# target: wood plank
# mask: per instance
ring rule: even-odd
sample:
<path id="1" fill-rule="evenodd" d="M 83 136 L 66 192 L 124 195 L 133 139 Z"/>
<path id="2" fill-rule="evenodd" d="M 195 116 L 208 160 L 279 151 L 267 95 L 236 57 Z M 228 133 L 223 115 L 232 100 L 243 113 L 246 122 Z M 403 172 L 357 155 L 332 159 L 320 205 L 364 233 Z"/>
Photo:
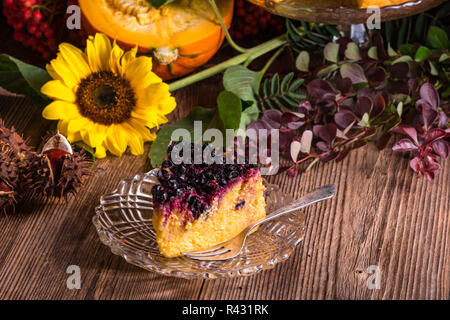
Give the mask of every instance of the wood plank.
<path id="1" fill-rule="evenodd" d="M 450 174 L 447 161 L 436 182 L 430 183 L 418 178 L 408 167 L 408 159 L 387 150 L 378 152 L 372 145 L 351 153 L 343 162 L 321 165 L 295 179 L 282 175 L 268 178 L 273 183 L 279 184 L 285 192 L 299 195 L 326 183 L 337 183 L 339 194 L 332 200 L 306 209 L 306 232 L 304 240 L 289 259 L 272 269 L 251 277 L 211 281 L 174 279 L 142 270 L 125 262 L 122 258 L 115 256 L 99 241 L 91 221 L 100 196 L 113 190 L 119 181 L 144 171 L 148 164 L 146 156 L 136 157 L 126 155 L 121 158 L 110 157 L 95 163 L 96 173 L 76 199 L 71 199 L 66 203 L 27 201 L 17 208 L 16 214 L 0 218 L 0 243 L 0 298 L 9 299 L 239 299 L 450 299 L 450 261 L 449 184 Z M 8 125 L 15 125 L 19 131 L 31 136 L 33 145 L 39 145 L 43 135 L 54 126 L 54 122 L 41 120 L 40 107 L 23 98 L 0 96 L 0 115 Z M 176 119 L 188 113 L 189 109 L 196 105 L 213 106 L 220 87 L 218 79 L 213 79 L 177 92 L 176 96 L 179 107 L 170 119 Z M 66 289 L 66 268 L 72 264 L 81 266 L 82 288 L 78 292 Z M 381 290 L 369 290 L 366 285 L 368 275 L 366 271 L 371 264 L 381 267 Z"/>

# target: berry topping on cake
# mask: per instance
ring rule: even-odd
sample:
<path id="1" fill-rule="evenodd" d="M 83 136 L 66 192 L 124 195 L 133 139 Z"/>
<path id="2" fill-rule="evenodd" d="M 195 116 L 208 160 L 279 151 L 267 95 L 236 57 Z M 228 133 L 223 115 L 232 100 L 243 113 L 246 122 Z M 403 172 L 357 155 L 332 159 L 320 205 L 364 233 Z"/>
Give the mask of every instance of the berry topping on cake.
<path id="1" fill-rule="evenodd" d="M 157 175 L 160 185 L 153 186 L 152 193 L 155 207 L 163 208 L 167 215 L 176 208 L 185 213 L 187 220 L 197 219 L 202 214 L 206 214 L 210 209 L 213 200 L 225 192 L 232 186 L 239 181 L 246 181 L 258 172 L 257 166 L 248 163 L 238 164 L 237 157 L 232 157 L 233 163 L 229 163 L 226 153 L 222 153 L 220 161 L 216 158 L 215 163 L 210 164 L 203 162 L 196 164 L 194 160 L 196 147 L 200 149 L 202 156 L 206 150 L 211 150 L 211 155 L 215 156 L 220 152 L 211 145 L 207 144 L 203 145 L 190 144 L 189 148 L 191 152 L 191 156 L 188 161 L 177 162 L 172 160 L 172 152 L 177 143 L 172 143 L 168 149 L 168 158 L 163 163 Z"/>

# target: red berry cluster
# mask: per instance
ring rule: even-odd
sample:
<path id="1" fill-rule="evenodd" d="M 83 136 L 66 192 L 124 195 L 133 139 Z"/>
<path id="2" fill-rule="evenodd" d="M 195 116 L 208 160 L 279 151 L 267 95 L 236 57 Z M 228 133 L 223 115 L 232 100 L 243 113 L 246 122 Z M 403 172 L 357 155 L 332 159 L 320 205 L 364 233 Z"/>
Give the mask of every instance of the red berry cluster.
<path id="1" fill-rule="evenodd" d="M 14 32 L 13 39 L 29 47 L 41 54 L 43 58 L 47 60 L 53 52 L 57 51 L 57 43 L 55 29 L 51 23 L 57 10 L 61 6 L 61 2 L 56 0 L 3 0 L 3 12 L 7 19 L 7 23 L 14 28 Z"/>
<path id="2" fill-rule="evenodd" d="M 284 19 L 272 14 L 260 7 L 243 0 L 236 0 L 235 17 L 230 32 L 231 36 L 236 40 L 240 40 L 247 37 L 261 35 L 278 35 L 285 31 Z"/>

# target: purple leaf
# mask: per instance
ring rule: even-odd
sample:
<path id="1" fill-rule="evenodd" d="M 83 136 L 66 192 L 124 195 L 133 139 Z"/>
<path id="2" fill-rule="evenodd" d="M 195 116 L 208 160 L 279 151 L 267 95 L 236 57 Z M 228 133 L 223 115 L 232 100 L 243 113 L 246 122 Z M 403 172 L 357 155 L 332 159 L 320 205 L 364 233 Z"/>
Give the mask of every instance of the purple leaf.
<path id="1" fill-rule="evenodd" d="M 310 101 L 306 100 L 304 100 L 299 103 L 299 105 L 298 112 L 301 113 L 306 114 L 307 112 L 312 110 L 312 107 Z"/>
<path id="2" fill-rule="evenodd" d="M 284 112 L 281 118 L 281 125 L 287 127 L 292 130 L 296 130 L 303 126 L 305 122 L 300 120 L 302 119 L 296 114 L 292 112 Z"/>
<path id="3" fill-rule="evenodd" d="M 393 64 L 390 69 L 392 78 L 397 78 L 402 79 L 407 77 L 409 70 L 409 64 L 406 62 L 400 62 Z"/>
<path id="4" fill-rule="evenodd" d="M 309 95 L 315 99 L 323 101 L 332 100 L 334 100 L 336 95 L 335 96 L 334 90 L 330 83 L 328 81 L 321 79 L 316 79 L 312 81 L 307 85 L 307 89 L 308 95 Z"/>
<path id="5" fill-rule="evenodd" d="M 370 114 L 372 107 L 373 103 L 371 99 L 368 97 L 361 97 L 359 98 L 358 98 L 356 103 L 354 107 L 354 111 L 356 115 L 360 118 L 365 114 Z"/>
<path id="6" fill-rule="evenodd" d="M 450 150 L 450 145 L 447 141 L 443 140 L 437 140 L 432 144 L 433 148 L 433 149 L 441 158 L 445 159 L 449 156 Z"/>
<path id="7" fill-rule="evenodd" d="M 343 78 L 349 78 L 352 82 L 354 84 L 360 83 L 364 83 L 368 82 L 363 69 L 361 66 L 355 63 L 346 63 L 341 66 L 340 71 L 342 79 Z"/>
<path id="8" fill-rule="evenodd" d="M 270 124 L 263 120 L 254 120 L 256 121 L 252 121 L 247 127 L 247 130 L 250 129 L 256 130 L 257 133 L 260 129 L 265 129 L 269 130 L 273 128 L 270 125 Z"/>
<path id="9" fill-rule="evenodd" d="M 448 126 L 448 122 L 449 120 L 447 116 L 444 111 L 439 111 L 438 114 L 438 127 L 441 128 L 447 128 Z"/>
<path id="10" fill-rule="evenodd" d="M 408 135 L 411 139 L 412 138 L 416 145 L 418 146 L 419 144 L 417 136 L 417 132 L 415 128 L 410 126 L 404 125 L 399 125 L 391 129 L 392 132 L 404 134 Z"/>
<path id="11" fill-rule="evenodd" d="M 422 107 L 422 115 L 424 123 L 425 130 L 429 130 L 427 129 L 430 128 L 436 119 L 437 115 L 438 115 L 437 111 L 433 110 L 433 108 L 428 104 L 423 104 Z"/>
<path id="12" fill-rule="evenodd" d="M 319 138 L 320 138 L 329 144 L 333 143 L 332 142 L 336 137 L 337 132 L 337 128 L 335 124 L 329 123 L 319 128 L 318 133 Z"/>
<path id="13" fill-rule="evenodd" d="M 325 152 L 330 150 L 330 148 L 325 142 L 321 141 L 319 141 L 318 143 L 317 141 L 316 147 L 322 151 L 326 151 Z"/>
<path id="14" fill-rule="evenodd" d="M 377 68 L 373 68 L 368 71 L 367 74 L 368 79 L 371 86 L 378 86 L 382 84 L 386 81 L 386 74 L 385 70 L 381 67 L 375 67 Z"/>
<path id="15" fill-rule="evenodd" d="M 408 95 L 409 93 L 409 88 L 408 83 L 407 83 L 403 81 L 390 81 L 390 86 L 389 91 L 393 94 L 403 94 Z"/>
<path id="16" fill-rule="evenodd" d="M 417 101 L 416 105 L 419 104 L 423 104 L 425 103 L 430 105 L 436 112 L 440 104 L 440 100 L 439 95 L 437 91 L 433 85 L 429 83 L 425 83 L 421 86 L 420 91 L 420 93 L 421 99 Z"/>
<path id="17" fill-rule="evenodd" d="M 423 166 L 421 161 L 419 157 L 414 157 L 410 162 L 410 167 L 416 172 L 421 172 Z"/>
<path id="18" fill-rule="evenodd" d="M 396 152 L 405 152 L 415 150 L 417 149 L 417 146 L 410 140 L 405 138 L 398 141 L 392 148 L 393 151 Z"/>
<path id="19" fill-rule="evenodd" d="M 374 101 L 373 107 L 371 113 L 372 118 L 375 118 L 381 115 L 385 109 L 386 105 L 386 100 L 389 99 L 388 94 L 384 91 L 376 94 L 373 98 L 373 103 Z"/>
<path id="20" fill-rule="evenodd" d="M 271 127 L 275 129 L 279 129 L 281 126 L 282 111 L 272 109 L 267 111 L 263 114 L 262 120 L 266 121 Z"/>
<path id="21" fill-rule="evenodd" d="M 342 78 L 338 80 L 336 84 L 337 89 L 344 95 L 350 92 L 350 91 L 352 87 L 352 82 L 350 78 Z"/>
<path id="22" fill-rule="evenodd" d="M 424 144 L 428 144 L 440 139 L 444 138 L 448 135 L 447 134 L 444 130 L 437 128 L 432 128 L 434 129 L 430 129 L 426 134 L 424 140 Z"/>
<path id="23" fill-rule="evenodd" d="M 344 110 L 341 110 L 334 115 L 334 119 L 337 125 L 342 129 L 344 129 L 348 127 L 356 118 L 354 114 L 351 111 L 343 109 Z"/>

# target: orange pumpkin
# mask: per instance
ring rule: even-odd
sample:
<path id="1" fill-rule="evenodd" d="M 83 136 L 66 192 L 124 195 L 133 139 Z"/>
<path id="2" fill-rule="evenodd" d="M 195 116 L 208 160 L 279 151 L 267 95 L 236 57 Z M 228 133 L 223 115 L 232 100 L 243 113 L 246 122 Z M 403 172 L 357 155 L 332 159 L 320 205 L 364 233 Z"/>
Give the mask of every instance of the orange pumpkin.
<path id="1" fill-rule="evenodd" d="M 224 39 L 224 33 L 212 8 L 207 0 L 179 0 L 168 4 L 157 9 L 153 7 L 145 0 L 78 0 L 83 17 L 83 26 L 89 34 L 100 32 L 104 33 L 127 49 L 138 45 L 139 52 L 153 54 L 153 71 L 165 80 L 176 78 L 190 73 L 200 66 L 206 63 L 219 49 Z M 233 16 L 234 0 L 215 0 L 225 23 L 229 27 Z"/>

